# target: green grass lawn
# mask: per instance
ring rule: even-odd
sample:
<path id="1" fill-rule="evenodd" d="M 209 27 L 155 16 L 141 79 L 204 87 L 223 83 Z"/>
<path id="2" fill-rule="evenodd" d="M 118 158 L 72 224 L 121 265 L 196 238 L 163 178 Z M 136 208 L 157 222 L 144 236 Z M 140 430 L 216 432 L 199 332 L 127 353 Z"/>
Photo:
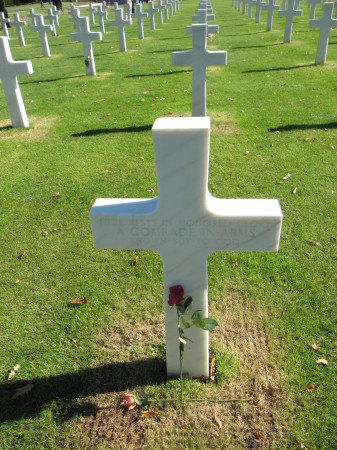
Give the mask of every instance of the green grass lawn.
<path id="1" fill-rule="evenodd" d="M 10 29 L 12 58 L 32 60 L 34 74 L 18 77 L 31 128 L 12 130 L 2 90 L 0 94 L 0 285 L 0 449 L 215 448 L 281 448 L 334 449 L 337 441 L 336 309 L 337 291 L 337 82 L 337 33 L 332 29 L 326 65 L 314 66 L 319 30 L 308 30 L 309 10 L 303 2 L 304 15 L 294 20 L 292 44 L 282 44 L 285 20 L 274 17 L 273 32 L 265 32 L 266 12 L 258 25 L 233 8 L 230 0 L 211 2 L 221 31 L 208 45 L 209 50 L 228 50 L 228 66 L 207 68 L 207 106 L 212 125 L 210 155 L 209 191 L 219 198 L 279 198 L 284 217 L 279 253 L 214 253 L 208 259 L 209 299 L 210 316 L 216 318 L 220 324 L 210 337 L 210 350 L 216 354 L 215 382 L 207 383 L 195 380 L 185 380 L 186 397 L 218 399 L 250 398 L 250 402 L 222 403 L 188 403 L 181 415 L 177 404 L 153 404 L 159 415 L 143 420 L 139 408 L 127 413 L 119 406 L 124 392 L 145 392 L 161 399 L 179 396 L 179 380 L 166 380 L 162 260 L 157 254 L 145 251 L 94 250 L 88 214 L 95 197 L 154 197 L 157 192 L 151 129 L 157 117 L 191 115 L 192 69 L 172 66 L 171 51 L 190 49 L 192 41 L 185 31 L 199 2 L 183 0 L 177 14 L 153 31 L 144 23 L 145 40 L 138 40 L 136 23 L 126 29 L 127 53 L 118 53 L 117 29 L 107 26 L 103 41 L 93 43 L 97 77 L 86 77 L 81 43 L 70 43 L 71 27 L 65 5 L 57 37 L 48 37 L 52 58 L 43 58 L 38 35 L 24 28 L 26 47 L 19 47 L 15 29 Z M 17 388 L 34 385 L 26 395 L 12 400 Z M 72 308 L 70 300 L 87 297 L 87 304 Z M 21 366 L 9 382 L 8 372 L 17 364 Z M 317 359 L 327 359 L 328 366 L 316 364 Z M 308 346 L 316 343 L 318 352 Z"/>

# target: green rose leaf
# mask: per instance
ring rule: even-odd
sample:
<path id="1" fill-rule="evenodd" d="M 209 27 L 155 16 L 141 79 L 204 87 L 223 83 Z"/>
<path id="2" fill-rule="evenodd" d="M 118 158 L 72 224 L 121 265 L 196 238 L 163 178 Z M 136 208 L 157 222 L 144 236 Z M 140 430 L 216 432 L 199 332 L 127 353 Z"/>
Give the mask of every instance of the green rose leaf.
<path id="1" fill-rule="evenodd" d="M 182 321 L 184 326 L 186 327 L 184 328 L 188 328 L 187 329 L 191 327 L 192 325 L 183 318 L 185 317 L 182 317 Z"/>
<path id="2" fill-rule="evenodd" d="M 185 310 L 183 302 L 179 302 L 181 303 L 176 303 L 177 308 L 181 314 L 184 314 L 185 312 Z"/>
<path id="3" fill-rule="evenodd" d="M 185 300 L 184 305 L 185 312 L 188 312 L 190 309 L 193 303 L 193 301 L 192 297 L 189 297 Z"/>
<path id="4" fill-rule="evenodd" d="M 211 318 L 204 318 L 203 320 L 205 324 L 206 325 L 202 328 L 207 331 L 211 331 L 218 325 L 217 321 Z"/>
<path id="5" fill-rule="evenodd" d="M 196 321 L 198 321 L 202 320 L 202 315 L 203 317 L 202 310 L 198 310 L 194 312 L 191 319 L 194 325 Z"/>
<path id="6" fill-rule="evenodd" d="M 150 396 L 145 394 L 137 394 L 135 397 L 135 401 L 137 405 L 142 406 L 146 405 L 149 402 Z"/>

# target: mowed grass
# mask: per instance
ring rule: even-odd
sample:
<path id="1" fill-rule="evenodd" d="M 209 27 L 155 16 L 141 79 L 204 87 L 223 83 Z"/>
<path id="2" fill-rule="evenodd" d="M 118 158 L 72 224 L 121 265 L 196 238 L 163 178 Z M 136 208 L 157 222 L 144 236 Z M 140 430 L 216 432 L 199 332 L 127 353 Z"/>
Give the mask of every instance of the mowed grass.
<path id="1" fill-rule="evenodd" d="M 211 1 L 220 31 L 208 45 L 209 50 L 228 50 L 228 66 L 207 68 L 207 103 L 212 125 L 209 178 L 210 193 L 221 198 L 279 198 L 284 217 L 279 253 L 214 253 L 208 259 L 210 316 L 218 320 L 219 326 L 210 337 L 212 352 L 216 354 L 215 383 L 185 380 L 186 397 L 218 399 L 250 398 L 250 402 L 220 403 L 187 403 L 181 415 L 177 404 L 153 404 L 158 416 L 142 420 L 139 408 L 126 414 L 119 405 L 124 391 L 145 392 L 161 399 L 179 396 L 179 381 L 166 379 L 162 265 L 159 255 L 145 251 L 94 250 L 88 214 L 95 197 L 151 198 L 157 193 L 151 129 L 156 117 L 191 115 L 192 69 L 172 66 L 171 51 L 191 49 L 191 36 L 185 35 L 198 1 L 183 0 L 178 13 L 154 31 L 144 24 L 145 40 L 138 40 L 136 24 L 126 29 L 127 53 L 118 53 L 117 29 L 108 27 L 102 42 L 93 42 L 97 77 L 86 77 L 81 43 L 70 43 L 71 28 L 65 6 L 56 37 L 48 36 L 52 58 L 43 58 L 38 35 L 25 28 L 26 47 L 19 47 L 15 29 L 10 29 L 12 58 L 32 60 L 34 75 L 18 77 L 30 124 L 26 131 L 11 128 L 4 96 L 0 94 L 0 223 L 1 227 L 0 358 L 0 449 L 212 448 L 284 448 L 335 449 L 337 440 L 336 412 L 337 386 L 336 366 L 337 154 L 336 84 L 337 34 L 331 30 L 327 61 L 324 66 L 313 66 L 319 30 L 308 30 L 309 10 L 303 5 L 304 17 L 294 19 L 292 44 L 283 44 L 284 19 L 274 18 L 273 32 L 265 33 L 266 12 L 262 13 L 259 26 L 233 8 L 230 1 Z M 33 383 L 32 391 L 12 401 L 16 389 Z M 71 300 L 87 297 L 88 302 L 76 308 L 69 305 Z M 18 363 L 21 368 L 9 382 L 7 374 Z M 317 359 L 327 359 L 328 366 L 317 365 Z M 316 343 L 317 353 L 307 346 Z"/>

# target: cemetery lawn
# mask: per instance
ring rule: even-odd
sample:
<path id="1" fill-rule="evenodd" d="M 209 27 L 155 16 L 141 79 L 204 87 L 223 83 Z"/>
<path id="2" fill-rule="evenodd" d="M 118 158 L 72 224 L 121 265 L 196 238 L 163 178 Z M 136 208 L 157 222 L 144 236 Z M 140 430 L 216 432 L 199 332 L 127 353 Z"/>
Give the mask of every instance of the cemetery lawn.
<path id="1" fill-rule="evenodd" d="M 183 0 L 179 11 L 154 32 L 144 23 L 145 40 L 138 40 L 136 23 L 126 29 L 127 53 L 118 53 L 117 30 L 107 26 L 103 41 L 93 43 L 97 76 L 86 78 L 81 43 L 70 43 L 71 28 L 65 6 L 56 38 L 49 37 L 51 58 L 43 58 L 38 35 L 24 27 L 26 47 L 19 47 L 15 29 L 10 29 L 12 58 L 32 60 L 34 74 L 18 77 L 30 124 L 30 129 L 12 129 L 2 89 L 0 95 L 0 284 L 0 449 L 213 448 L 255 448 L 336 449 L 337 350 L 336 346 L 337 288 L 337 82 L 337 31 L 331 31 L 326 65 L 314 66 L 319 30 L 308 30 L 309 11 L 303 1 L 304 15 L 294 20 L 292 44 L 282 44 L 285 20 L 274 17 L 273 32 L 265 33 L 266 12 L 262 12 L 260 25 L 232 8 L 230 0 L 211 2 L 221 32 L 208 42 L 208 49 L 228 50 L 228 66 L 207 68 L 207 106 L 212 125 L 208 190 L 218 198 L 279 198 L 284 217 L 279 253 L 214 253 L 208 260 L 209 312 L 220 324 L 210 336 L 210 350 L 216 355 L 215 382 L 185 380 L 185 397 L 201 399 L 251 399 L 247 402 L 186 402 L 182 415 L 176 402 L 155 403 L 146 408 L 159 414 L 143 419 L 140 407 L 126 413 L 120 405 L 124 392 L 146 393 L 162 400 L 179 396 L 179 380 L 166 380 L 163 282 L 161 258 L 149 251 L 94 250 L 88 214 L 96 197 L 152 198 L 157 192 L 151 130 L 156 117 L 191 115 L 192 69 L 171 66 L 171 51 L 191 48 L 191 37 L 184 32 L 199 2 Z M 28 393 L 12 400 L 17 388 L 25 388 Z M 87 298 L 83 305 L 71 306 L 71 300 Z M 29 7 L 20 7 L 20 17 L 25 18 Z M 8 372 L 21 365 L 9 382 Z M 322 13 L 318 4 L 316 18 Z"/>

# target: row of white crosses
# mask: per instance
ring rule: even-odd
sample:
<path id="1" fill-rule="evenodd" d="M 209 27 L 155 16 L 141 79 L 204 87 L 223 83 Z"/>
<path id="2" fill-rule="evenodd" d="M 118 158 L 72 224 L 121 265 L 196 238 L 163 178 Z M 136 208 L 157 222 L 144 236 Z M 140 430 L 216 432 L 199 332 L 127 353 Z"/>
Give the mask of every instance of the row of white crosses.
<path id="1" fill-rule="evenodd" d="M 95 248 L 107 249 L 136 249 L 153 250 L 160 254 L 163 263 L 165 311 L 166 351 L 167 376 L 178 376 L 180 372 L 179 341 L 176 313 L 168 304 L 169 288 L 175 285 L 183 285 L 186 295 L 193 298 L 196 311 L 201 309 L 203 316 L 208 317 L 208 299 L 207 256 L 216 251 L 278 251 L 282 221 L 282 213 L 278 200 L 219 199 L 212 196 L 208 190 L 208 175 L 210 140 L 210 118 L 197 116 L 192 112 L 193 117 L 156 119 L 152 131 L 158 192 L 158 196 L 150 199 L 97 199 L 89 213 Z M 193 75 L 202 80 L 199 88 L 203 90 L 206 65 L 225 63 L 224 52 L 208 52 L 205 45 L 207 27 L 205 23 L 192 25 L 193 48 L 191 52 L 173 53 L 176 62 L 183 60 L 193 67 Z M 189 337 L 194 343 L 185 345 L 183 373 L 191 377 L 209 377 L 209 359 L 208 332 L 192 327 Z"/>
<path id="2" fill-rule="evenodd" d="M 323 2 L 322 7 L 323 13 L 321 18 L 315 20 L 316 5 L 322 2 L 319 0 L 308 0 L 308 5 L 311 9 L 310 11 L 309 28 L 319 28 L 320 30 L 315 60 L 315 64 L 324 64 L 326 61 L 330 30 L 337 28 L 337 2 Z M 261 9 L 268 11 L 267 18 L 266 31 L 271 31 L 273 22 L 273 13 L 281 8 L 277 4 L 276 6 L 275 0 L 267 0 L 267 3 L 262 3 L 262 0 L 239 0 L 238 2 L 234 0 L 233 3 L 236 8 L 237 5 L 240 12 L 241 3 L 243 2 L 243 13 L 245 10 L 245 5 L 247 2 L 251 6 L 256 7 L 255 23 L 260 23 L 260 13 Z M 286 0 L 283 0 L 282 6 L 282 10 L 278 12 L 278 17 L 285 17 L 286 21 L 283 42 L 286 43 L 290 43 L 292 34 L 293 18 L 299 16 L 303 16 L 303 10 L 298 9 L 300 1 L 298 0 L 288 0 L 288 1 L 286 6 Z M 334 18 L 332 17 L 334 5 L 336 8 Z"/>

